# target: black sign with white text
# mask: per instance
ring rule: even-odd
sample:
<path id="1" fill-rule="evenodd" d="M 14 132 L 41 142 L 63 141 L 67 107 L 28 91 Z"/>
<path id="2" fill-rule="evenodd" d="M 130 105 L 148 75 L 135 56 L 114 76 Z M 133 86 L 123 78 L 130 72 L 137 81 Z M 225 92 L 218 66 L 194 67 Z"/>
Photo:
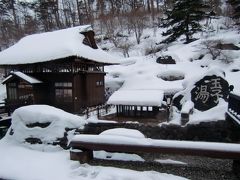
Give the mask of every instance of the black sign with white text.
<path id="1" fill-rule="evenodd" d="M 226 101 L 229 93 L 229 86 L 227 81 L 221 77 L 214 75 L 211 76 L 206 76 L 202 79 L 198 81 L 195 85 L 195 86 L 191 91 L 191 99 L 194 104 L 194 108 L 195 108 L 201 111 L 205 111 L 211 108 L 216 106 L 219 102 L 220 97 Z"/>

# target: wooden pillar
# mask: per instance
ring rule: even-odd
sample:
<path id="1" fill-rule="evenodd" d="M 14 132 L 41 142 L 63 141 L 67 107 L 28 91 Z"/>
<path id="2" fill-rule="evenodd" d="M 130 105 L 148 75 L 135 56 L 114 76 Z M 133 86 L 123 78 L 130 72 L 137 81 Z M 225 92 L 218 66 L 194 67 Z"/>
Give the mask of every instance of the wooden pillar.
<path id="1" fill-rule="evenodd" d="M 147 114 L 146 112 L 148 118 L 149 116 L 149 107 L 147 105 Z"/>
<path id="2" fill-rule="evenodd" d="M 118 117 L 119 115 L 119 105 L 116 105 L 116 113 Z"/>
<path id="3" fill-rule="evenodd" d="M 80 161 L 78 162 L 83 163 L 87 163 L 91 160 L 93 159 L 93 151 L 91 150 L 82 151 L 76 150 L 70 150 L 70 160 Z"/>
<path id="4" fill-rule="evenodd" d="M 124 107 L 124 116 L 128 115 L 127 114 L 127 106 L 126 105 L 122 106 Z"/>
<path id="5" fill-rule="evenodd" d="M 106 105 L 105 108 L 105 112 L 107 115 L 108 111 L 108 105 Z"/>
<path id="6" fill-rule="evenodd" d="M 119 107 L 119 111 L 121 116 L 123 115 L 123 108 L 121 104 Z"/>
<path id="7" fill-rule="evenodd" d="M 233 173 L 235 174 L 237 178 L 240 178 L 240 160 L 233 160 L 232 169 Z"/>
<path id="8" fill-rule="evenodd" d="M 99 119 L 100 115 L 100 109 L 98 105 L 97 107 L 97 116 Z"/>
<path id="9" fill-rule="evenodd" d="M 136 118 L 137 114 L 137 106 L 134 106 L 134 115 Z"/>
<path id="10" fill-rule="evenodd" d="M 122 111 L 122 116 L 124 116 L 125 111 L 124 106 L 125 105 L 121 105 Z"/>
<path id="11" fill-rule="evenodd" d="M 89 117 L 89 109 L 87 107 L 86 111 L 86 115 L 88 119 Z"/>

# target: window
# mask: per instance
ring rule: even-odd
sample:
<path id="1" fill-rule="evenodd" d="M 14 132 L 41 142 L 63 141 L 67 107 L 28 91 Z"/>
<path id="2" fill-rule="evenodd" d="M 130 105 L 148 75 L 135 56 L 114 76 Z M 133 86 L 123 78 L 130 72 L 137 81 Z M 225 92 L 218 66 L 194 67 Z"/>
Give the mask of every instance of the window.
<path id="1" fill-rule="evenodd" d="M 32 87 L 32 85 L 28 84 L 19 84 L 18 87 L 22 89 L 31 89 Z"/>
<path id="2" fill-rule="evenodd" d="M 7 84 L 8 90 L 8 99 L 11 100 L 17 100 L 17 87 L 16 89 L 17 85 L 15 82 L 11 82 Z"/>
<path id="3" fill-rule="evenodd" d="M 68 87 L 72 87 L 72 82 L 56 82 L 55 85 L 55 87 L 63 87 L 61 88 Z"/>
<path id="4" fill-rule="evenodd" d="M 17 98 L 17 89 L 14 87 L 9 87 L 8 90 L 8 99 L 11 100 L 16 100 Z"/>
<path id="5" fill-rule="evenodd" d="M 72 89 L 55 89 L 56 100 L 59 102 L 72 102 Z"/>
<path id="6" fill-rule="evenodd" d="M 103 81 L 96 81 L 96 86 L 103 86 Z"/>
<path id="7" fill-rule="evenodd" d="M 57 102 L 72 102 L 72 82 L 55 82 L 55 97 Z"/>
<path id="8" fill-rule="evenodd" d="M 19 96 L 19 99 L 22 100 L 30 100 L 31 99 L 32 101 L 33 97 L 33 94 L 27 94 Z"/>
<path id="9" fill-rule="evenodd" d="M 12 87 L 16 87 L 16 83 L 14 82 L 12 82 L 7 84 L 9 85 L 7 86 Z"/>

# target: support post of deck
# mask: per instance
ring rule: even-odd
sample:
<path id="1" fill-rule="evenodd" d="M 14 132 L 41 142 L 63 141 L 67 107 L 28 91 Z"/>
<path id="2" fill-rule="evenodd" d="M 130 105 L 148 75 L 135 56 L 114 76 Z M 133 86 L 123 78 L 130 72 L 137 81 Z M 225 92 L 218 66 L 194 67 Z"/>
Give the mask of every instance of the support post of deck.
<path id="1" fill-rule="evenodd" d="M 137 115 L 137 106 L 134 106 L 134 117 L 138 116 Z"/>
<path id="2" fill-rule="evenodd" d="M 87 163 L 91 160 L 93 159 L 93 152 L 92 150 L 88 150 L 80 151 L 70 150 L 70 160 L 79 161 L 81 163 Z"/>
<path id="3" fill-rule="evenodd" d="M 119 115 L 119 105 L 116 105 L 116 111 L 118 117 Z"/>
<path id="4" fill-rule="evenodd" d="M 233 173 L 239 178 L 240 178 L 240 160 L 233 160 L 232 169 Z"/>
<path id="5" fill-rule="evenodd" d="M 100 115 L 100 109 L 98 105 L 97 107 L 97 116 L 99 119 Z"/>

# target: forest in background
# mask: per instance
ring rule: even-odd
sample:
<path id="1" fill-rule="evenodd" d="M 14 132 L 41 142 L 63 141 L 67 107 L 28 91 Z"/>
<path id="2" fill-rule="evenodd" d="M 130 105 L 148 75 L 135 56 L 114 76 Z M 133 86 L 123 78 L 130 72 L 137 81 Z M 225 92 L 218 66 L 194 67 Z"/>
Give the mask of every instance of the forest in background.
<path id="1" fill-rule="evenodd" d="M 130 34 L 133 33 L 136 38 L 138 45 L 144 28 L 151 28 L 155 29 L 161 27 L 164 23 L 164 17 L 169 17 L 168 13 L 174 10 L 179 2 L 184 2 L 189 3 L 195 0 L 30 0 L 0 0 L 0 49 L 2 50 L 10 46 L 24 36 L 36 33 L 45 32 L 86 24 L 91 24 L 97 33 L 111 40 L 115 47 L 123 46 L 128 49 L 127 44 L 119 44 L 119 37 L 122 38 L 126 37 Z M 202 2 L 209 7 L 204 10 L 205 14 L 204 17 L 209 19 L 221 16 L 229 17 L 228 21 L 229 27 L 233 24 L 239 24 L 239 11 L 240 6 L 238 0 L 229 0 L 225 1 L 221 0 L 203 0 Z M 200 9 L 201 7 L 196 7 Z"/>

